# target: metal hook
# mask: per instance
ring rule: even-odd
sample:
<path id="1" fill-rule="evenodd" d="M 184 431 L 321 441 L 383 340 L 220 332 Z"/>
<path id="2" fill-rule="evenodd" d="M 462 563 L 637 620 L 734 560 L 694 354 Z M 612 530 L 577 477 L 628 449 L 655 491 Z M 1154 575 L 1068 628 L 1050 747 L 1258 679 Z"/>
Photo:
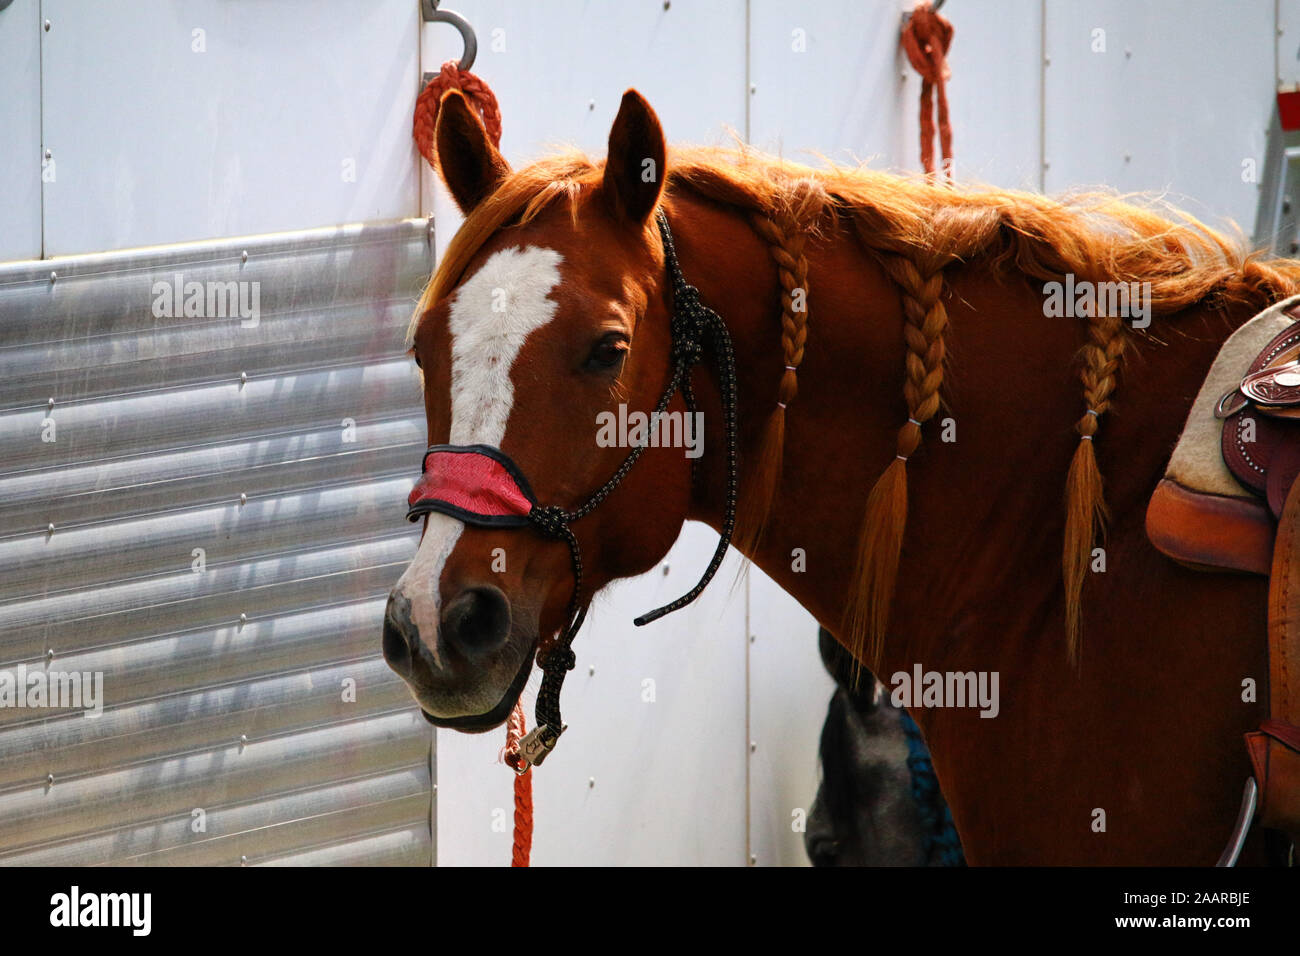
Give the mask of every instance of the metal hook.
<path id="1" fill-rule="evenodd" d="M 471 69 L 477 54 L 477 41 L 473 28 L 463 16 L 453 11 L 438 9 L 439 0 L 421 0 L 421 13 L 423 22 L 438 22 L 447 23 L 456 28 L 462 37 L 464 52 L 458 64 L 459 69 L 467 71 Z"/>

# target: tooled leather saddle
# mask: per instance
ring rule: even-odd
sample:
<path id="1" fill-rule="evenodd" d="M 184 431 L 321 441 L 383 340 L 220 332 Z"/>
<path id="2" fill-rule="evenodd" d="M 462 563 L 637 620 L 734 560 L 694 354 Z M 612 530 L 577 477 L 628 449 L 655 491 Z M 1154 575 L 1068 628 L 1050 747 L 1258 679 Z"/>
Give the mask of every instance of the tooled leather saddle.
<path id="1" fill-rule="evenodd" d="M 1269 718 L 1245 738 L 1260 796 L 1258 819 L 1261 825 L 1300 835 L 1300 480 L 1300 337 L 1300 320 L 1276 335 L 1255 358 L 1239 385 L 1220 399 L 1215 414 L 1224 420 L 1221 442 L 1222 456 L 1231 474 L 1244 486 L 1265 500 L 1277 523 L 1271 558 L 1268 616 L 1269 656 Z"/>

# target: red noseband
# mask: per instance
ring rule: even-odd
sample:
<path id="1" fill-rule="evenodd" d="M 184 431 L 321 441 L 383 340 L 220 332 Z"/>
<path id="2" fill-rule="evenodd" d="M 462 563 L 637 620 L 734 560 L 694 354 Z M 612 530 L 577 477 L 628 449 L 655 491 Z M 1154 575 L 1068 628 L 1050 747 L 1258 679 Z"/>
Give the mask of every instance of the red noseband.
<path id="1" fill-rule="evenodd" d="M 518 467 L 501 450 L 485 445 L 434 445 L 428 449 L 424 458 L 422 476 L 408 496 L 408 520 L 414 521 L 431 512 L 443 513 L 469 524 L 487 527 L 522 527 L 529 523 L 528 516 L 536 505 L 536 500 Z"/>

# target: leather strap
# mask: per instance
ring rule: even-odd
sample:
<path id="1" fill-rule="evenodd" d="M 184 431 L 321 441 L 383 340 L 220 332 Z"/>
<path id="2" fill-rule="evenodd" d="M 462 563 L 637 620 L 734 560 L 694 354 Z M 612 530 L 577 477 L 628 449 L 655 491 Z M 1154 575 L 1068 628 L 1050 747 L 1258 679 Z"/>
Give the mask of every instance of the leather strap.
<path id="1" fill-rule="evenodd" d="M 1270 579 L 1269 612 L 1269 700 L 1270 718 L 1262 723 L 1259 730 L 1244 735 L 1260 791 L 1259 821 L 1263 826 L 1286 831 L 1294 838 L 1300 834 L 1300 483 L 1295 483 L 1288 493 L 1279 523 Z"/>

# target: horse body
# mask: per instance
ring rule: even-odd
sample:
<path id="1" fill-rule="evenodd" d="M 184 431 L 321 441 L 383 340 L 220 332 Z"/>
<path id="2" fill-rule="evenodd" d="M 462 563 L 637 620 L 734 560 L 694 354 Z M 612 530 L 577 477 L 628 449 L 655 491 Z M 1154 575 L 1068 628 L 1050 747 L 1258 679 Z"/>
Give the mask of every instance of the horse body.
<path id="1" fill-rule="evenodd" d="M 1161 319 L 1162 342 L 1143 344 L 1129 357 L 1123 399 L 1098 445 L 1111 515 L 1104 567 L 1086 583 L 1083 656 L 1077 668 L 1066 657 L 1060 557 L 1063 530 L 1062 481 L 1078 438 L 1060 425 L 1079 416 L 1079 389 L 1072 370 L 1080 339 L 1076 320 L 1043 317 L 1042 294 L 1025 281 L 997 281 L 976 268 L 949 270 L 950 408 L 957 440 L 927 443 L 910 472 L 912 505 L 881 678 L 921 663 L 927 671 L 998 671 L 1002 706 L 996 719 L 983 719 L 976 708 L 915 709 L 971 863 L 1213 863 L 1229 833 L 1250 767 L 1240 736 L 1260 722 L 1260 705 L 1241 702 L 1243 679 L 1265 680 L 1266 581 L 1185 570 L 1151 548 L 1142 529 L 1147 499 L 1163 471 L 1201 380 L 1224 338 L 1255 311 L 1194 309 Z M 798 413 L 788 417 L 783 485 L 762 544 L 752 559 L 832 631 L 842 633 L 842 612 L 856 556 L 857 521 L 867 488 L 894 455 L 887 437 L 899 418 L 903 355 L 899 294 L 877 263 L 846 235 L 831 235 L 810 249 L 810 309 L 816 317 L 801 374 Z M 678 195 L 670 206 L 686 271 L 735 327 L 743 401 L 761 410 L 773 395 L 775 271 L 741 219 Z M 705 496 L 693 516 L 718 525 L 719 503 Z M 743 429 L 742 459 L 756 453 L 756 429 Z M 806 570 L 793 570 L 796 547 L 807 552 Z M 1105 832 L 1094 831 L 1095 810 L 1105 811 Z"/>
<path id="2" fill-rule="evenodd" d="M 898 278 L 940 294 L 948 315 L 942 412 L 929 422 L 908 470 L 910 503 L 888 630 L 873 668 L 887 684 L 896 671 L 998 672 L 1001 701 L 995 720 L 972 708 L 915 708 L 970 863 L 1212 864 L 1227 838 L 1250 767 L 1240 734 L 1258 725 L 1262 705 L 1242 701 L 1242 681 L 1266 682 L 1264 580 L 1186 571 L 1155 551 L 1144 538 L 1143 514 L 1202 379 L 1224 338 L 1265 303 L 1277 273 L 1211 303 L 1212 278 L 1184 292 L 1161 261 L 1154 324 L 1131 341 L 1115 408 L 1100 421 L 1096 451 L 1111 513 L 1102 569 L 1085 575 L 1079 662 L 1067 655 L 1067 591 L 1061 575 L 1065 476 L 1079 447 L 1080 360 L 1087 321 L 1045 317 L 1039 264 L 995 267 L 980 256 L 935 255 L 924 275 L 912 276 L 889 236 L 870 249 L 860 222 L 822 215 L 805 246 L 810 319 L 794 402 L 785 416 L 783 462 L 769 520 L 746 553 L 846 645 L 863 653 L 844 616 L 857 593 L 863 505 L 872 482 L 896 460 L 898 427 L 913 409 L 903 402 L 906 303 Z M 646 156 L 664 164 L 662 133 L 644 101 L 630 92 L 616 121 L 606 167 L 581 167 L 520 224 L 510 224 L 529 196 L 489 144 L 467 108 L 449 96 L 437 126 L 442 171 L 463 209 L 501 201 L 499 220 L 482 221 L 431 288 L 413 330 L 417 360 L 423 356 L 431 442 L 447 441 L 457 392 L 455 289 L 505 250 L 543 247 L 559 253 L 554 320 L 510 353 L 512 394 L 497 443 L 527 473 L 540 500 L 573 508 L 613 473 L 624 455 L 587 439 L 601 410 L 618 398 L 647 409 L 668 374 L 672 296 L 647 222 L 660 203 L 671 221 L 682 269 L 729 326 L 738 369 L 741 473 L 763 456 L 769 410 L 790 396 L 782 375 L 782 295 L 791 285 L 740 204 L 707 195 L 688 177 L 663 185 L 639 176 Z M 390 603 L 384 648 L 433 721 L 475 730 L 500 725 L 535 649 L 560 628 L 571 582 L 562 545 L 522 532 L 468 527 L 442 552 L 427 539 Z M 707 430 L 696 479 L 679 449 L 649 449 L 604 502 L 573 528 L 582 544 L 589 590 L 649 568 L 668 550 L 686 516 L 722 527 L 726 483 L 718 390 L 710 372 L 698 367 L 692 378 Z M 589 368 L 588 343 L 613 329 L 634 346 L 613 375 Z M 940 419 L 952 416 L 956 440 L 939 441 Z M 487 569 L 498 548 L 511 558 L 501 574 Z"/>

